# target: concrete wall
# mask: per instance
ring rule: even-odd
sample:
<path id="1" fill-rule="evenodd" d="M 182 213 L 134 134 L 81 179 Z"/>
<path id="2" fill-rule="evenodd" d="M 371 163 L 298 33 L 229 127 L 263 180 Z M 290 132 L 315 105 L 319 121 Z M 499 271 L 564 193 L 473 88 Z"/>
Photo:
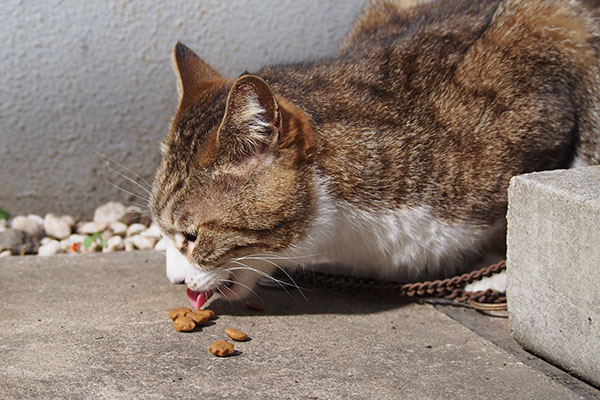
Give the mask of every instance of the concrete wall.
<path id="1" fill-rule="evenodd" d="M 2 0 L 0 12 L 0 206 L 15 214 L 28 212 L 43 213 L 51 211 L 81 216 L 89 213 L 98 205 L 110 199 L 118 199 L 132 203 L 142 201 L 113 187 L 103 179 L 143 196 L 143 191 L 106 167 L 106 160 L 100 153 L 123 164 L 150 181 L 158 159 L 157 143 L 166 132 L 170 117 L 176 105 L 176 88 L 170 60 L 171 48 L 178 39 L 193 49 L 222 74 L 233 77 L 245 70 L 253 71 L 268 63 L 289 62 L 323 57 L 334 53 L 338 42 L 347 32 L 366 0 L 301 1 L 287 0 L 195 0 L 163 1 L 159 0 L 107 1 L 52 0 L 38 1 Z"/>
<path id="2" fill-rule="evenodd" d="M 541 172 L 522 175 L 512 178 L 508 193 L 507 278 L 507 293 L 509 322 L 514 338 L 526 349 L 600 387 L 600 291 L 597 286 L 600 281 L 600 269 L 597 264 L 600 258 L 600 166 L 593 167 Z"/>

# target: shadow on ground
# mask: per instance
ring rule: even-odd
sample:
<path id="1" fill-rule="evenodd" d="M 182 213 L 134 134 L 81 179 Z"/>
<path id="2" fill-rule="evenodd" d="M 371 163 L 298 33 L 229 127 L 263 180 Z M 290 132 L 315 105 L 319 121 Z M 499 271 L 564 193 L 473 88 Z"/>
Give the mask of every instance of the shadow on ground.
<path id="1" fill-rule="evenodd" d="M 221 315 L 233 315 L 238 316 L 255 315 L 259 313 L 267 315 L 290 315 L 313 314 L 365 314 L 376 313 L 401 308 L 412 302 L 408 299 L 388 294 L 377 296 L 362 294 L 353 294 L 316 288 L 305 289 L 301 292 L 297 289 L 291 289 L 283 290 L 258 288 L 255 295 L 249 296 L 250 300 L 260 304 L 264 307 L 264 311 L 256 311 L 248 309 L 245 305 L 245 301 L 237 302 L 231 302 L 222 298 L 217 298 L 207 306 Z"/>

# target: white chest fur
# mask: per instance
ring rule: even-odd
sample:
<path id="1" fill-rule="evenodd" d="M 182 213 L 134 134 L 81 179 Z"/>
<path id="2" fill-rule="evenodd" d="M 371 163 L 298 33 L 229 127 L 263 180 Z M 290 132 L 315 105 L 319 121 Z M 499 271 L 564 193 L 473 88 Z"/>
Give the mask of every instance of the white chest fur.
<path id="1" fill-rule="evenodd" d="M 318 211 L 310 233 L 306 239 L 291 252 L 295 254 L 315 255 L 311 262 L 326 262 L 336 265 L 336 272 L 350 273 L 359 276 L 376 277 L 381 279 L 400 280 L 419 279 L 437 274 L 441 268 L 445 268 L 444 275 L 454 273 L 456 267 L 461 265 L 465 254 L 476 252 L 487 239 L 498 230 L 493 227 L 477 226 L 464 223 L 450 223 L 435 217 L 430 207 L 425 205 L 395 210 L 366 210 L 345 201 L 335 201 L 328 192 L 326 182 L 321 178 L 318 182 Z"/>

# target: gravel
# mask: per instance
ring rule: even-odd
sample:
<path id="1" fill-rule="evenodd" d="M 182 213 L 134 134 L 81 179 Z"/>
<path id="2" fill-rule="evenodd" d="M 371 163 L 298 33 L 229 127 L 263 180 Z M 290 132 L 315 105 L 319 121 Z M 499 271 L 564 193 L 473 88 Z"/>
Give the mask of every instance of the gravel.
<path id="1" fill-rule="evenodd" d="M 109 202 L 102 205 L 95 210 L 92 220 L 83 220 L 77 221 L 73 216 L 48 214 L 43 217 L 35 214 L 23 215 L 18 215 L 8 220 L 0 219 L 0 257 L 15 255 L 36 254 L 40 256 L 47 256 L 64 253 L 73 254 L 80 253 L 126 251 L 154 249 L 164 251 L 166 244 L 157 225 L 153 224 L 145 211 L 138 207 L 132 206 L 128 207 L 118 202 Z"/>
<path id="2" fill-rule="evenodd" d="M 23 231 L 12 228 L 5 228 L 0 234 L 0 253 L 9 250 L 12 255 L 18 255 L 33 254 L 37 253 L 39 246 L 39 241 L 27 233 Z"/>
<path id="3" fill-rule="evenodd" d="M 31 236 L 40 238 L 42 234 L 42 227 L 43 221 L 40 217 L 39 219 L 32 216 L 25 216 L 19 215 L 12 220 L 11 227 L 18 230 L 25 232 Z"/>
<path id="4" fill-rule="evenodd" d="M 71 227 L 67 221 L 53 214 L 48 214 L 44 217 L 43 228 L 46 234 L 51 237 L 58 239 L 66 239 L 71 233 Z"/>

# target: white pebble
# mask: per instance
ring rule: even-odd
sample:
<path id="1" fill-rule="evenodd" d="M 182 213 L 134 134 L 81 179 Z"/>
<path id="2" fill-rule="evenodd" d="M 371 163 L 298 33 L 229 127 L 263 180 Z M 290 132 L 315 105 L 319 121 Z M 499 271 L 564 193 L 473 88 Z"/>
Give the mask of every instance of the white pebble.
<path id="1" fill-rule="evenodd" d="M 155 245 L 154 250 L 161 251 L 166 251 L 167 247 L 167 239 L 163 238 L 162 237 Z"/>
<path id="2" fill-rule="evenodd" d="M 38 255 L 41 256 L 48 256 L 52 255 L 57 254 L 61 251 L 61 245 L 59 241 L 55 240 L 51 240 L 51 241 L 47 243 L 40 246 L 38 251 Z"/>
<path id="3" fill-rule="evenodd" d="M 102 205 L 95 210 L 94 214 L 93 221 L 98 222 L 110 223 L 118 221 L 125 215 L 126 211 L 126 207 L 122 203 L 116 202 L 109 202 L 103 205 Z"/>
<path id="4" fill-rule="evenodd" d="M 71 249 L 74 243 L 79 243 L 82 247 L 83 245 L 83 241 L 86 239 L 87 235 L 76 234 L 72 234 L 66 239 L 60 241 L 62 251 L 71 251 Z"/>
<path id="5" fill-rule="evenodd" d="M 6 220 L 2 219 L 0 219 L 0 232 L 4 231 L 7 227 L 7 225 L 8 225 Z"/>
<path id="6" fill-rule="evenodd" d="M 142 236 L 151 237 L 158 239 L 160 239 L 162 236 L 160 229 L 157 225 L 153 223 L 153 224 L 150 225 L 150 227 L 141 233 Z"/>
<path id="7" fill-rule="evenodd" d="M 111 222 L 108 227 L 114 234 L 123 237 L 126 235 L 128 227 L 125 223 L 118 221 L 114 222 Z"/>
<path id="8" fill-rule="evenodd" d="M 85 234 L 89 234 L 87 235 L 103 232 L 101 231 L 105 230 L 108 224 L 105 222 L 100 222 L 93 221 L 89 222 L 86 222 L 81 225 L 77 230 L 78 233 Z"/>
<path id="9" fill-rule="evenodd" d="M 140 234 L 145 230 L 147 229 L 147 226 L 142 224 L 136 223 L 134 223 L 128 227 L 126 234 L 127 237 L 129 237 Z"/>
<path id="10" fill-rule="evenodd" d="M 37 221 L 40 225 L 43 225 L 44 218 L 38 215 L 34 214 L 29 214 L 28 216 L 27 214 L 27 218 Z"/>
<path id="11" fill-rule="evenodd" d="M 124 240 L 124 245 L 125 251 L 131 251 L 135 250 L 135 245 L 134 247 L 133 241 L 131 237 L 126 237 Z"/>
<path id="12" fill-rule="evenodd" d="M 69 242 L 69 239 L 65 239 L 60 241 L 59 241 L 61 248 L 61 250 L 66 251 L 71 247 L 72 243 Z"/>
<path id="13" fill-rule="evenodd" d="M 53 237 L 57 239 L 66 239 L 71 233 L 71 228 L 68 223 L 67 223 L 55 215 L 53 214 L 47 214 L 44 219 L 43 227 L 47 235 Z"/>
<path id="14" fill-rule="evenodd" d="M 136 235 L 131 237 L 133 243 L 136 248 L 142 250 L 148 250 L 153 249 L 155 244 L 157 240 L 156 238 L 149 237 L 138 235 Z"/>
<path id="15" fill-rule="evenodd" d="M 12 254 L 10 250 L 5 250 L 0 252 L 0 257 L 4 257 L 11 256 Z"/>
<path id="16" fill-rule="evenodd" d="M 53 241 L 56 240 L 49 237 L 45 236 L 47 237 L 43 237 L 40 241 L 40 244 L 43 245 L 48 244 L 48 243 Z"/>
<path id="17" fill-rule="evenodd" d="M 78 234 L 71 234 L 68 239 L 72 242 L 71 243 L 79 242 L 81 243 L 86 239 L 88 235 Z"/>
<path id="18" fill-rule="evenodd" d="M 60 218 L 70 226 L 72 227 L 75 226 L 76 222 L 75 218 L 73 216 L 69 215 L 62 215 Z"/>
<path id="19" fill-rule="evenodd" d="M 26 216 L 20 215 L 15 217 L 14 217 L 11 223 L 12 228 L 25 232 L 31 236 L 40 237 L 42 233 L 42 224 L 36 220 L 32 218 Z"/>
<path id="20" fill-rule="evenodd" d="M 59 242 L 61 247 L 61 250 L 65 251 L 65 252 L 71 247 L 72 243 L 71 244 L 68 238 L 63 240 L 62 240 Z"/>
<path id="21" fill-rule="evenodd" d="M 124 242 L 122 237 L 118 236 L 112 236 L 106 240 L 106 245 L 103 249 L 102 251 L 105 252 L 111 252 L 121 250 L 125 249 L 124 248 Z"/>

